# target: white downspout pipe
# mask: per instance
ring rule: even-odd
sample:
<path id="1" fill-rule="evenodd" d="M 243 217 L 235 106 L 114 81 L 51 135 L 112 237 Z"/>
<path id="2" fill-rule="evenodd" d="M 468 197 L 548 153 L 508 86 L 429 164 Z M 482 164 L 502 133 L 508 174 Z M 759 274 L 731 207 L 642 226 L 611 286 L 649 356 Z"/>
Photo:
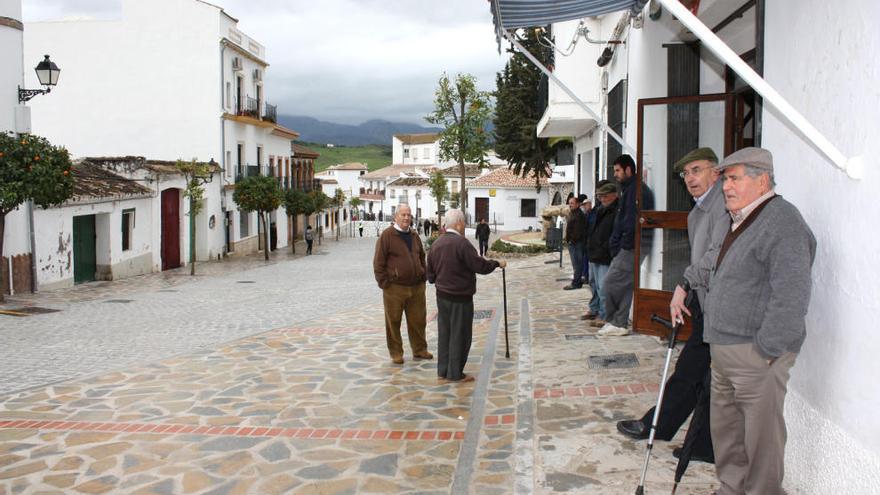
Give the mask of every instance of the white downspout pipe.
<path id="1" fill-rule="evenodd" d="M 861 157 L 848 158 L 823 135 L 800 113 L 746 63 L 701 21 L 677 0 L 658 0 L 662 5 L 698 37 L 715 54 L 741 77 L 744 81 L 764 98 L 764 102 L 773 106 L 799 131 L 829 159 L 837 167 L 846 172 L 848 176 L 854 179 L 862 179 L 864 165 Z"/>
<path id="2" fill-rule="evenodd" d="M 617 141 L 620 143 L 623 148 L 631 154 L 635 156 L 637 153 L 635 149 L 627 143 L 624 139 L 608 126 L 606 122 L 598 114 L 579 98 L 548 69 L 542 64 L 509 33 L 504 28 L 499 28 L 499 32 L 515 47 L 556 84 L 576 103 L 595 119 L 600 127 Z"/>

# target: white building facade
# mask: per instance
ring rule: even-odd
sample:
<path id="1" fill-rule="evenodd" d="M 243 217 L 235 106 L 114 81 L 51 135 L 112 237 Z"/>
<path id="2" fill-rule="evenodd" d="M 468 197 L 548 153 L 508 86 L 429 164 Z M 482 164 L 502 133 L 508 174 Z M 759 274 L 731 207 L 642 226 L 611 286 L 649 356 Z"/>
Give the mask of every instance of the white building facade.
<path id="1" fill-rule="evenodd" d="M 753 90 L 734 72 L 664 8 L 649 17 L 647 8 L 634 19 L 621 12 L 583 20 L 594 39 L 626 41 L 625 45 L 592 45 L 580 40 L 572 56 L 556 56 L 554 73 L 633 147 L 646 184 L 653 189 L 657 211 L 686 211 L 691 206 L 670 166 L 693 147 L 711 146 L 720 157 L 746 146 L 761 146 L 773 152 L 777 191 L 798 207 L 818 240 L 810 308 L 806 316 L 807 338 L 791 374 L 785 409 L 788 433 L 785 488 L 791 494 L 874 493 L 880 485 L 880 426 L 872 419 L 880 404 L 877 394 L 864 392 L 875 388 L 880 342 L 870 336 L 880 315 L 875 301 L 880 290 L 880 265 L 865 260 L 865 246 L 873 246 L 877 230 L 867 224 L 880 213 L 880 205 L 874 198 L 879 169 L 875 165 L 880 143 L 871 137 L 880 132 L 876 110 L 880 105 L 880 94 L 876 89 L 880 38 L 871 21 L 880 19 L 880 5 L 869 0 L 830 4 L 817 0 L 755 3 L 736 16 L 738 5 L 720 1 L 698 2 L 697 17 L 747 63 L 846 156 L 865 158 L 863 177 L 855 179 L 839 169 L 795 127 L 787 113 L 766 103 L 762 109 Z M 538 128 L 539 136 L 574 136 L 579 168 L 575 186 L 590 195 L 596 179 L 610 178 L 609 167 L 615 156 L 627 150 L 554 91 L 551 83 L 550 104 Z M 667 237 L 656 234 L 651 254 L 641 267 L 637 288 L 670 290 L 668 276 L 681 273 L 668 263 Z M 563 48 L 580 22 L 576 20 L 553 24 L 553 33 Z M 606 48 L 614 51 L 600 67 L 595 62 Z"/>
<path id="2" fill-rule="evenodd" d="M 541 226 L 540 211 L 548 205 L 547 178 L 542 178 L 539 183 L 542 188 L 539 192 L 534 178 L 530 177 L 525 178 L 517 176 L 508 168 L 498 168 L 482 176 L 468 181 L 468 214 L 472 216 L 474 224 L 485 218 L 490 225 L 497 226 L 498 231 L 518 231 L 539 230 Z"/>
<path id="3" fill-rule="evenodd" d="M 241 212 L 231 199 L 237 179 L 257 174 L 279 177 L 280 183 L 290 173 L 291 141 L 297 134 L 276 124 L 276 108 L 268 102 L 264 81 L 268 64 L 264 47 L 238 29 L 238 21 L 219 7 L 196 0 L 160 0 L 149 2 L 123 0 L 121 19 L 105 21 L 81 20 L 31 23 L 27 24 L 25 58 L 48 53 L 64 67 L 65 85 L 59 85 L 51 102 L 34 100 L 32 107 L 36 125 L 33 131 L 69 148 L 73 156 L 144 156 L 159 160 L 214 160 L 223 169 L 206 188 L 206 205 L 196 219 L 198 236 L 196 242 L 197 260 L 214 259 L 227 253 L 246 254 L 262 247 L 258 233 L 256 212 Z M 272 215 L 278 247 L 288 244 L 287 221 L 283 220 L 283 209 Z"/>

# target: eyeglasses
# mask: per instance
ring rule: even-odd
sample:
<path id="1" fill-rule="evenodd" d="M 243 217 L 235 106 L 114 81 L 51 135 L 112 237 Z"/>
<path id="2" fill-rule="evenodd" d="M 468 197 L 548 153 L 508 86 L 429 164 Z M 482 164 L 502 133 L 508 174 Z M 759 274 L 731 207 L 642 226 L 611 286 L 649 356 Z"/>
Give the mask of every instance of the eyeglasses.
<path id="1" fill-rule="evenodd" d="M 689 175 L 693 175 L 695 176 L 700 174 L 706 170 L 707 170 L 711 167 L 697 167 L 689 171 L 687 170 L 682 171 L 678 174 L 681 178 L 685 178 Z"/>

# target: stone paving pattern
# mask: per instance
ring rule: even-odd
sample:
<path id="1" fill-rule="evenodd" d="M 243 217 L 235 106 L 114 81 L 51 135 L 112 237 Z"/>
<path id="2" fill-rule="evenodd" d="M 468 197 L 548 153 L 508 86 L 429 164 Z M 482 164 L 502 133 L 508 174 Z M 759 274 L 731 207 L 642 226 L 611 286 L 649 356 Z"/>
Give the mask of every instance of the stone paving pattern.
<path id="1" fill-rule="evenodd" d="M 476 448 L 468 492 L 476 494 L 514 493 L 517 395 L 520 301 L 528 299 L 534 412 L 532 493 L 624 494 L 634 492 L 644 457 L 644 442 L 633 442 L 615 433 L 615 421 L 641 413 L 654 402 L 666 348 L 653 338 L 640 336 L 601 338 L 579 320 L 586 303 L 586 291 L 562 291 L 559 281 L 568 269 L 542 263 L 553 255 L 512 260 L 507 276 L 510 359 L 506 359 L 500 273 L 480 278 L 475 309 L 492 311 L 492 317 L 475 320 L 473 344 L 466 373 L 489 373 L 484 417 L 477 418 L 478 442 L 471 447 L 464 440 L 475 400 L 475 384 L 449 384 L 436 381 L 436 362 L 407 359 L 403 367 L 390 364 L 385 346 L 380 295 L 370 273 L 373 239 L 324 240 L 325 256 L 278 256 L 268 264 L 251 258 L 236 265 L 211 264 L 196 281 L 180 275 L 146 276 L 141 286 L 82 287 L 65 291 L 73 296 L 66 303 L 38 294 L 11 302 L 57 307 L 62 312 L 24 318 L 1 317 L 0 344 L 15 343 L 0 354 L 6 392 L 0 391 L 0 494 L 27 493 L 235 494 L 240 493 L 449 493 L 464 449 Z M 655 444 L 647 492 L 669 492 L 675 464 L 670 451 L 684 437 L 681 431 L 677 442 Z M 678 493 L 710 493 L 715 484 L 713 467 L 693 462 Z M 639 368 L 596 370 L 586 368 L 589 355 L 636 353 Z M 485 369 L 481 360 L 494 324 L 498 328 L 493 367 Z M 10 370 L 23 376 L 34 370 L 44 372 L 21 382 L 4 374 Z M 436 349 L 436 320 L 428 325 L 429 348 Z M 433 289 L 428 290 L 429 315 L 436 313 Z M 134 299 L 128 304 L 103 302 L 108 298 Z M 168 292 L 168 279 L 179 292 Z"/>

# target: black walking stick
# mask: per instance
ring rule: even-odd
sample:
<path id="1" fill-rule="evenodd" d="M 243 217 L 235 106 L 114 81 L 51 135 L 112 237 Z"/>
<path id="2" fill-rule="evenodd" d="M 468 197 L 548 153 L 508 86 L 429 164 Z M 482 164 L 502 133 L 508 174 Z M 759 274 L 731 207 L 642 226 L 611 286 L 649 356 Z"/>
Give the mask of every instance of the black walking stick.
<path id="1" fill-rule="evenodd" d="M 678 486 L 689 464 L 696 443 L 703 429 L 709 427 L 709 409 L 711 374 L 711 370 L 707 370 L 704 376 L 701 388 L 689 427 L 684 440 L 675 473 L 673 488 L 671 494 L 675 495 Z"/>
<path id="2" fill-rule="evenodd" d="M 509 359 L 510 357 L 509 348 L 508 325 L 507 297 L 506 282 L 506 268 L 502 268 L 503 292 L 504 315 L 505 335 L 505 346 L 506 348 L 505 357 Z"/>
<path id="3" fill-rule="evenodd" d="M 650 433 L 647 444 L 645 459 L 639 485 L 634 493 L 637 495 L 644 495 L 644 488 L 649 462 L 662 404 L 666 383 L 667 376 L 673 351 L 676 343 L 677 335 L 683 321 L 670 322 L 656 314 L 652 314 L 651 321 L 662 324 L 671 330 L 663 372 L 660 384 L 658 398 L 653 417 Z M 689 291 L 685 302 L 685 306 L 689 306 L 694 293 Z"/>

